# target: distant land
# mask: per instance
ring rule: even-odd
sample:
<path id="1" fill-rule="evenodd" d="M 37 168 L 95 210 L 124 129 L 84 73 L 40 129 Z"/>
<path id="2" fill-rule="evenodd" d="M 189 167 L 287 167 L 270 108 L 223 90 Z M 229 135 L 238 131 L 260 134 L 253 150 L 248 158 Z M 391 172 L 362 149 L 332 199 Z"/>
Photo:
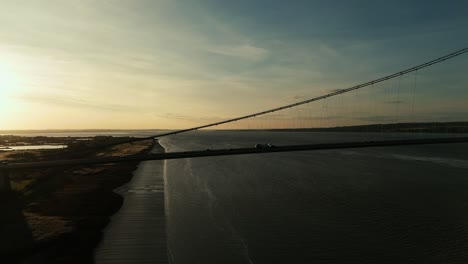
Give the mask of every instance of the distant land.
<path id="1" fill-rule="evenodd" d="M 285 131 L 308 132 L 378 132 L 393 133 L 398 132 L 415 133 L 468 133 L 468 121 L 458 121 L 456 122 L 430 122 L 408 123 L 396 123 L 376 124 L 347 126 L 342 126 L 318 128 L 283 128 L 261 129 L 232 129 L 239 131 L 253 131 L 257 130 L 270 131 Z M 11 135 L 33 133 L 37 134 L 40 133 L 86 133 L 125 132 L 154 132 L 155 135 L 169 131 L 177 131 L 177 129 L 46 129 L 42 130 L 0 130 L 0 135 Z"/>
<path id="2" fill-rule="evenodd" d="M 468 133 L 468 122 L 463 121 L 461 122 L 434 122 L 412 123 L 402 123 L 380 124 L 361 125 L 351 126 L 342 126 L 323 128 L 296 128 L 274 129 L 257 129 L 260 130 L 275 131 L 282 132 L 280 131 L 303 132 L 371 132 L 394 133 L 398 133 L 402 132 L 409 133 Z M 252 131 L 250 130 L 242 130 L 245 131 Z"/>
<path id="3" fill-rule="evenodd" d="M 53 133 L 57 133 L 78 132 L 100 132 L 117 131 L 115 132 L 121 131 L 125 131 L 123 132 L 130 131 L 166 131 L 169 129 L 20 129 L 15 129 L 1 130 L 0 128 L 0 134 L 17 133 L 37 133 L 42 132 Z"/>

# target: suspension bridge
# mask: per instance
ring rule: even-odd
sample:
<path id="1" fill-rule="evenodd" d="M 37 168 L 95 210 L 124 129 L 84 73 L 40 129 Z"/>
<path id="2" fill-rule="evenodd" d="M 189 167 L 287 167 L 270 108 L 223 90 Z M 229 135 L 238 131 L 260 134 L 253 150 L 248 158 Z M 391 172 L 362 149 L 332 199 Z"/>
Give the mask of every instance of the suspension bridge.
<path id="1" fill-rule="evenodd" d="M 314 144 L 284 145 L 278 146 L 264 143 L 242 148 L 210 149 L 119 157 L 115 157 L 18 163 L 1 163 L 0 168 L 0 190 L 10 190 L 9 176 L 14 170 L 46 168 L 108 163 L 205 157 L 297 151 L 305 151 L 346 148 L 359 148 L 433 144 L 463 143 L 468 141 L 468 107 L 462 93 L 466 88 L 466 83 L 459 83 L 449 96 L 442 98 L 441 94 L 447 93 L 437 75 L 430 71 L 424 72 L 430 67 L 450 61 L 468 52 L 468 47 L 446 55 L 383 77 L 344 89 L 339 89 L 305 100 L 270 109 L 180 130 L 172 131 L 126 141 L 119 144 L 149 139 L 156 139 L 207 130 L 258 131 L 310 131 L 356 131 L 386 135 L 392 135 L 392 137 L 381 137 L 377 140 L 371 137 L 355 142 L 342 142 Z M 451 99 L 459 99 L 451 103 Z M 457 80 L 451 80 L 455 85 Z"/>

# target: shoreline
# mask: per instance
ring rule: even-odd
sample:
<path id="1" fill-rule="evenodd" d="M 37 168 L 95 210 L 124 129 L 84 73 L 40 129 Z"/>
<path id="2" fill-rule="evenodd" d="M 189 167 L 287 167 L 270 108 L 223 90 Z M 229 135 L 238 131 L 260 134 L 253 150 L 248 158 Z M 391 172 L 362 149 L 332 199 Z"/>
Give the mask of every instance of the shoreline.
<path id="1" fill-rule="evenodd" d="M 12 263 L 94 263 L 94 250 L 102 239 L 104 228 L 110 223 L 110 219 L 122 206 L 124 198 L 113 190 L 131 181 L 134 172 L 138 166 L 138 161 L 119 164 L 109 164 L 86 166 L 77 166 L 69 168 L 59 168 L 18 172 L 10 178 L 14 192 L 0 197 L 0 205 L 5 216 L 0 221 L 0 230 L 3 234 L 0 240 L 0 259 Z M 148 140 L 137 143 L 117 145 L 113 147 L 80 153 L 53 151 L 14 151 L 14 156 L 18 161 L 23 157 L 42 159 L 42 154 L 45 159 L 56 156 L 78 155 L 86 157 L 131 155 L 147 153 L 159 145 L 156 140 Z M 12 152 L 3 155 L 3 159 Z"/>

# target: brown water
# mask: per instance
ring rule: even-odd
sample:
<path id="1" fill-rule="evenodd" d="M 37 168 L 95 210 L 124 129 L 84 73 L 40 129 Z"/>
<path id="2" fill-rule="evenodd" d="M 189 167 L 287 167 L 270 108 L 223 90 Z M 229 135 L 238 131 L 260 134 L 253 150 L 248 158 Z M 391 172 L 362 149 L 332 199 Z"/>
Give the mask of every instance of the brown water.
<path id="1" fill-rule="evenodd" d="M 166 162 L 166 186 L 168 226 L 168 243 L 173 263 L 344 263 L 468 263 L 468 144 L 437 145 L 318 151 L 228 157 L 170 160 Z M 161 140 L 167 151 L 245 146 L 253 146 L 258 143 L 287 144 L 331 142 L 366 139 L 362 134 L 342 133 L 299 133 L 259 132 L 253 133 L 206 132 Z"/>

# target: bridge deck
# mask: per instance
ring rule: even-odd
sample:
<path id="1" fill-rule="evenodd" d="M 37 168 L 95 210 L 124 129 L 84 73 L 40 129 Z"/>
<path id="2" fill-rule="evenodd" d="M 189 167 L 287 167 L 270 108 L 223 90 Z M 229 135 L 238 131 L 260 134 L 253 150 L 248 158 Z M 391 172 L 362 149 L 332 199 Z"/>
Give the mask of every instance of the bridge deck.
<path id="1" fill-rule="evenodd" d="M 13 163 L 0 166 L 0 170 L 5 169 L 31 169 L 36 168 L 59 167 L 78 165 L 82 165 L 125 162 L 137 161 L 160 160 L 189 158 L 233 155 L 256 154 L 280 152 L 301 151 L 336 149 L 356 148 L 380 147 L 414 145 L 437 144 L 462 143 L 468 143 L 468 137 L 455 137 L 451 138 L 410 139 L 400 140 L 377 141 L 355 142 L 297 145 L 277 146 L 265 148 L 246 148 L 224 149 L 180 152 L 162 153 L 151 154 L 120 157 L 114 157 L 87 159 L 82 159 L 38 162 L 22 163 Z"/>

